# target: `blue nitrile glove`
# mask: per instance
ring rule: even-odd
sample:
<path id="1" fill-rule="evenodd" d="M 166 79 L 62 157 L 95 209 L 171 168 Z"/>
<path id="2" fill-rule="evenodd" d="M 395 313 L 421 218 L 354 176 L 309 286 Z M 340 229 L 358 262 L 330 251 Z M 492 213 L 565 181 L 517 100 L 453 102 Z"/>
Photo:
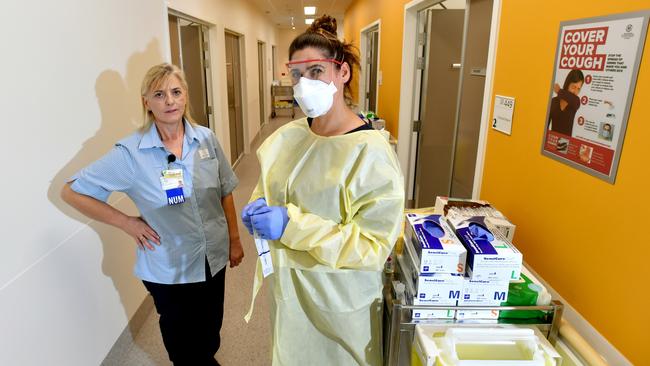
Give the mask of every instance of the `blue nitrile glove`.
<path id="1" fill-rule="evenodd" d="M 470 223 L 469 226 L 469 230 L 472 236 L 473 237 L 477 239 L 482 239 L 490 241 L 494 241 L 494 237 L 492 233 L 484 227 L 479 224 L 475 223 Z"/>
<path id="2" fill-rule="evenodd" d="M 256 210 L 262 207 L 266 207 L 267 206 L 266 202 L 264 198 L 260 198 L 245 206 L 242 210 L 241 217 L 242 221 L 244 225 L 247 229 L 250 234 L 253 235 L 253 227 L 251 221 L 251 217 Z"/>
<path id="3" fill-rule="evenodd" d="M 429 220 L 425 220 L 423 223 L 423 227 L 425 231 L 426 231 L 434 237 L 436 238 L 440 238 L 444 237 L 445 233 L 443 228 L 437 223 L 435 221 Z"/>
<path id="4" fill-rule="evenodd" d="M 256 210 L 251 217 L 252 225 L 259 236 L 263 239 L 277 240 L 281 238 L 289 220 L 288 215 L 287 208 L 279 206 L 265 206 Z"/>

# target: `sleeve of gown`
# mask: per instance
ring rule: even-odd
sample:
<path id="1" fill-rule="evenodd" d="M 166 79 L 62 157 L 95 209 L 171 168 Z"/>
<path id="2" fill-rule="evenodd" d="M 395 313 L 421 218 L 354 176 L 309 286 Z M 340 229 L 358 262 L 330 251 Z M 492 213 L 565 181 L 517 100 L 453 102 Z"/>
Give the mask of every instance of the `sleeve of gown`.
<path id="1" fill-rule="evenodd" d="M 304 212 L 298 207 L 290 203 L 287 207 L 290 220 L 280 241 L 289 248 L 296 250 L 307 251 L 318 261 L 333 268 L 341 268 L 375 270 L 381 269 L 399 234 L 403 218 L 404 202 L 403 180 L 399 166 L 392 151 L 377 155 L 369 154 L 360 162 L 348 178 L 346 188 L 340 196 L 343 222 L 339 223 L 321 217 L 315 214 Z"/>

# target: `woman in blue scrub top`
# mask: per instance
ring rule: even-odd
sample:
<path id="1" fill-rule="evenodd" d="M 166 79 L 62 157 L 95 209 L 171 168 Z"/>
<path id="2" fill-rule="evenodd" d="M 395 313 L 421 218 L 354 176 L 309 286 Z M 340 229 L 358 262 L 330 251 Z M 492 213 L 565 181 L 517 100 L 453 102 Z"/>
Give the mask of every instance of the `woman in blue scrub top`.
<path id="1" fill-rule="evenodd" d="M 174 65 L 161 64 L 151 68 L 144 78 L 141 89 L 144 124 L 139 130 L 115 144 L 111 151 L 70 178 L 61 193 L 63 199 L 88 217 L 115 226 L 133 237 L 137 245 L 137 257 L 134 272 L 151 294 L 160 317 L 160 327 L 163 340 L 171 361 L 176 365 L 219 365 L 214 356 L 220 345 L 220 331 L 223 315 L 225 268 L 227 263 L 232 267 L 238 266 L 244 256 L 239 237 L 232 193 L 238 181 L 213 132 L 194 123 L 188 112 L 188 87 L 182 71 Z M 105 203 L 112 191 L 125 192 L 133 201 L 142 216 L 130 216 Z"/>

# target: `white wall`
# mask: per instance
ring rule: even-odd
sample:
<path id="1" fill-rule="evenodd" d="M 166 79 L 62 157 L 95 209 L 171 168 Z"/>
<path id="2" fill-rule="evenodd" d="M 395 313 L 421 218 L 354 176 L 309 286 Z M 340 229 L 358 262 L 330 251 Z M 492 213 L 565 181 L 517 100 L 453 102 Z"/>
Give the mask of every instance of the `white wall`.
<path id="1" fill-rule="evenodd" d="M 229 151 L 225 68 L 224 27 L 245 35 L 245 116 L 249 116 L 245 133 L 249 142 L 259 130 L 257 63 L 257 40 L 265 41 L 267 48 L 267 89 L 271 79 L 271 45 L 277 45 L 275 29 L 258 10 L 243 2 L 199 0 L 118 0 L 98 2 L 75 0 L 46 1 L 15 0 L 4 2 L 0 33 L 4 36 L 0 69 L 4 71 L 0 91 L 0 108 L 4 112 L 2 141 L 6 154 L 3 164 L 1 219 L 3 238 L 0 245 L 0 365 L 99 365 L 146 296 L 145 288 L 132 274 L 135 245 L 129 237 L 114 228 L 88 220 L 60 200 L 59 193 L 66 178 L 107 152 L 116 141 L 132 132 L 140 119 L 140 84 L 146 70 L 153 65 L 169 59 L 167 2 L 175 9 L 215 24 L 211 30 L 215 107 L 222 109 L 216 119 L 217 131 L 225 150 Z M 129 199 L 114 194 L 110 203 L 129 214 L 138 214 Z"/>
<path id="2" fill-rule="evenodd" d="M 217 110 L 215 114 L 215 131 L 225 151 L 230 151 L 230 136 L 229 132 L 224 30 L 233 31 L 244 36 L 244 45 L 242 54 L 246 72 L 242 74 L 243 88 L 244 114 L 244 136 L 246 149 L 248 153 L 250 143 L 259 131 L 260 127 L 259 114 L 259 89 L 257 45 L 257 41 L 264 41 L 266 50 L 265 96 L 266 120 L 270 112 L 270 88 L 272 77 L 272 45 L 277 45 L 277 31 L 275 25 L 257 8 L 251 5 L 246 1 L 212 0 L 167 0 L 170 8 L 214 25 L 210 29 L 210 43 L 214 98 L 213 104 Z"/>
<path id="3" fill-rule="evenodd" d="M 2 143 L 6 156 L 2 165 L 6 175 L 2 182 L 2 240 L 0 246 L 0 365 L 99 365 L 145 296 L 144 288 L 132 274 L 135 246 L 125 235 L 103 224 L 91 223 L 59 200 L 59 192 L 65 178 L 108 151 L 115 141 L 131 132 L 140 116 L 139 87 L 144 73 L 151 65 L 162 62 L 167 56 L 166 10 L 162 0 L 123 0 L 103 1 L 63 0 L 55 1 L 14 0 L 3 2 L 3 15 L 0 27 L 3 42 L 0 68 L 3 72 L 0 94 L 3 133 Z M 135 214 L 129 200 L 113 196 L 112 200 L 118 208 Z"/>
<path id="4" fill-rule="evenodd" d="M 278 50 L 277 48 L 278 66 L 276 72 L 278 73 L 277 78 L 281 79 L 283 75 L 287 73 L 286 63 L 289 61 L 289 48 L 291 43 L 294 39 L 305 31 L 305 29 L 298 29 L 294 30 L 285 28 L 278 31 Z"/>

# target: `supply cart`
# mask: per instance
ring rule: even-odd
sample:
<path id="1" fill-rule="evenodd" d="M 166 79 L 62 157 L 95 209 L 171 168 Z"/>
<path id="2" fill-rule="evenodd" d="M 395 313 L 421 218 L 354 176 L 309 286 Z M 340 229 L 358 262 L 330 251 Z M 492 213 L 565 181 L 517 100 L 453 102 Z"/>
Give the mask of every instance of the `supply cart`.
<path id="1" fill-rule="evenodd" d="M 271 97 L 272 106 L 272 110 L 271 117 L 275 118 L 277 114 L 277 110 L 291 110 L 291 117 L 294 118 L 295 116 L 293 96 L 293 86 L 273 85 L 271 91 L 272 99 Z"/>
<path id="2" fill-rule="evenodd" d="M 408 296 L 397 298 L 395 294 L 394 283 L 404 282 L 404 273 L 402 269 L 407 265 L 402 254 L 394 254 L 393 259 L 397 259 L 392 273 L 384 273 L 384 308 L 383 312 L 384 362 L 385 366 L 406 366 L 411 365 L 411 349 L 416 324 L 431 324 L 458 327 L 466 327 L 497 326 L 505 324 L 517 324 L 517 326 L 535 328 L 554 346 L 557 339 L 564 305 L 558 301 L 552 301 L 550 305 L 544 306 L 436 306 L 419 305 L 414 306 Z M 534 310 L 543 311 L 544 316 L 533 319 L 501 319 L 495 320 L 473 319 L 458 320 L 454 319 L 412 319 L 412 313 L 413 309 L 443 310 L 513 310 L 517 311 Z"/>

